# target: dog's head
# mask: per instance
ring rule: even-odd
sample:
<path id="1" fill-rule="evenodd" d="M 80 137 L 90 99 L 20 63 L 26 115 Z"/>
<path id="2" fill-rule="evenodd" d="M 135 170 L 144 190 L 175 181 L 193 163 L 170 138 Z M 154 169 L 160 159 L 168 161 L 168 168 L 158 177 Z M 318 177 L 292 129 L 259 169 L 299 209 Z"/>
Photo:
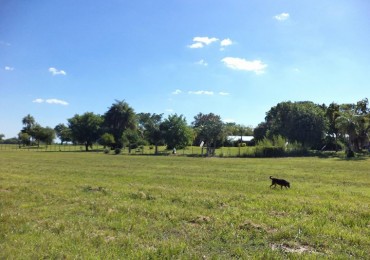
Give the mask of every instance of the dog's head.
<path id="1" fill-rule="evenodd" d="M 287 182 L 287 187 L 291 188 L 290 187 L 290 183 L 288 182 Z"/>

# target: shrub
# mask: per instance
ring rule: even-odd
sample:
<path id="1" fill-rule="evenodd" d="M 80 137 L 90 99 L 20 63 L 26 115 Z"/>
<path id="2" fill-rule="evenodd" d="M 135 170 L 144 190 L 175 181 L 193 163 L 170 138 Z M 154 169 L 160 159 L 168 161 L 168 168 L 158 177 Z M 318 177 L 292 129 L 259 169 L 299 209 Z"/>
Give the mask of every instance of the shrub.
<path id="1" fill-rule="evenodd" d="M 355 155 L 352 149 L 347 149 L 346 152 L 346 157 L 349 158 L 353 158 Z"/>
<path id="2" fill-rule="evenodd" d="M 120 148 L 116 148 L 115 151 L 116 156 L 117 155 L 121 153 L 121 149 Z"/>
<path id="3" fill-rule="evenodd" d="M 104 148 L 104 154 L 109 154 L 110 152 L 110 150 L 106 148 L 105 150 Z"/>
<path id="4" fill-rule="evenodd" d="M 258 146 L 260 147 L 256 147 L 256 152 L 255 150 L 256 157 L 282 157 L 285 155 L 285 151 L 284 148 L 280 147 L 273 146 L 269 147 L 262 147 Z"/>

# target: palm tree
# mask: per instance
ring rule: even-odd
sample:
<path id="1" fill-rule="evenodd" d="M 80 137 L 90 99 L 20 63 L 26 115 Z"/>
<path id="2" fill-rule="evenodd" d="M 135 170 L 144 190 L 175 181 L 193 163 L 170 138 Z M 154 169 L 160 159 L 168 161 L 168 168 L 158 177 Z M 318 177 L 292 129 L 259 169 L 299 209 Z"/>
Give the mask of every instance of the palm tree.
<path id="1" fill-rule="evenodd" d="M 116 103 L 114 103 L 104 115 L 104 124 L 108 129 L 108 130 L 114 137 L 116 146 L 120 148 L 122 147 L 122 136 L 124 131 L 128 129 L 132 129 L 132 130 L 136 129 L 136 115 L 133 109 L 124 101 L 117 101 L 116 99 Z"/>
<path id="2" fill-rule="evenodd" d="M 352 150 L 356 152 L 359 151 L 359 146 L 357 141 L 358 133 L 358 116 L 353 113 L 353 110 L 347 110 L 341 113 L 341 114 L 335 121 L 339 131 L 344 139 L 347 140 L 347 144 L 350 150 Z"/>
<path id="3" fill-rule="evenodd" d="M 26 132 L 30 130 L 31 130 L 31 128 L 35 125 L 35 121 L 34 117 L 29 114 L 22 119 L 22 124 L 25 125 L 24 131 L 25 129 L 26 131 Z"/>
<path id="4" fill-rule="evenodd" d="M 370 129 L 370 112 L 367 107 L 368 101 L 365 99 L 357 103 L 357 105 L 351 104 L 345 104 L 340 106 L 340 116 L 336 118 L 335 122 L 339 131 L 342 135 L 343 138 L 347 140 L 349 148 L 350 149 L 356 152 L 360 151 L 361 149 L 369 140 L 368 133 Z"/>

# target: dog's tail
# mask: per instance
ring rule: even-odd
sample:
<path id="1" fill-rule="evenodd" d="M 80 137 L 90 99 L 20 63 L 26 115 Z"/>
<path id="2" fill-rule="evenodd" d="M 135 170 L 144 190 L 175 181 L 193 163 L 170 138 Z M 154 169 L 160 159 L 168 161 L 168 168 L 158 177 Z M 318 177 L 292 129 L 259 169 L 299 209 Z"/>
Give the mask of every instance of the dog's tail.
<path id="1" fill-rule="evenodd" d="M 270 176 L 270 179 L 274 178 L 272 177 L 274 176 Z"/>

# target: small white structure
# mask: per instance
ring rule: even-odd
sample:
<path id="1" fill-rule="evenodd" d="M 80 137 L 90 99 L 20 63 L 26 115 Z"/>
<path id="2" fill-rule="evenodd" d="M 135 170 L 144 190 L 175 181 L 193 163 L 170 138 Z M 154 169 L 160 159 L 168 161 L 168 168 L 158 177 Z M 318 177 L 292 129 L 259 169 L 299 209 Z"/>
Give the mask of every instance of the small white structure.
<path id="1" fill-rule="evenodd" d="M 241 138 L 242 143 L 243 142 L 249 142 L 253 140 L 255 138 L 252 136 L 227 136 L 227 140 L 231 142 L 239 142 Z"/>

